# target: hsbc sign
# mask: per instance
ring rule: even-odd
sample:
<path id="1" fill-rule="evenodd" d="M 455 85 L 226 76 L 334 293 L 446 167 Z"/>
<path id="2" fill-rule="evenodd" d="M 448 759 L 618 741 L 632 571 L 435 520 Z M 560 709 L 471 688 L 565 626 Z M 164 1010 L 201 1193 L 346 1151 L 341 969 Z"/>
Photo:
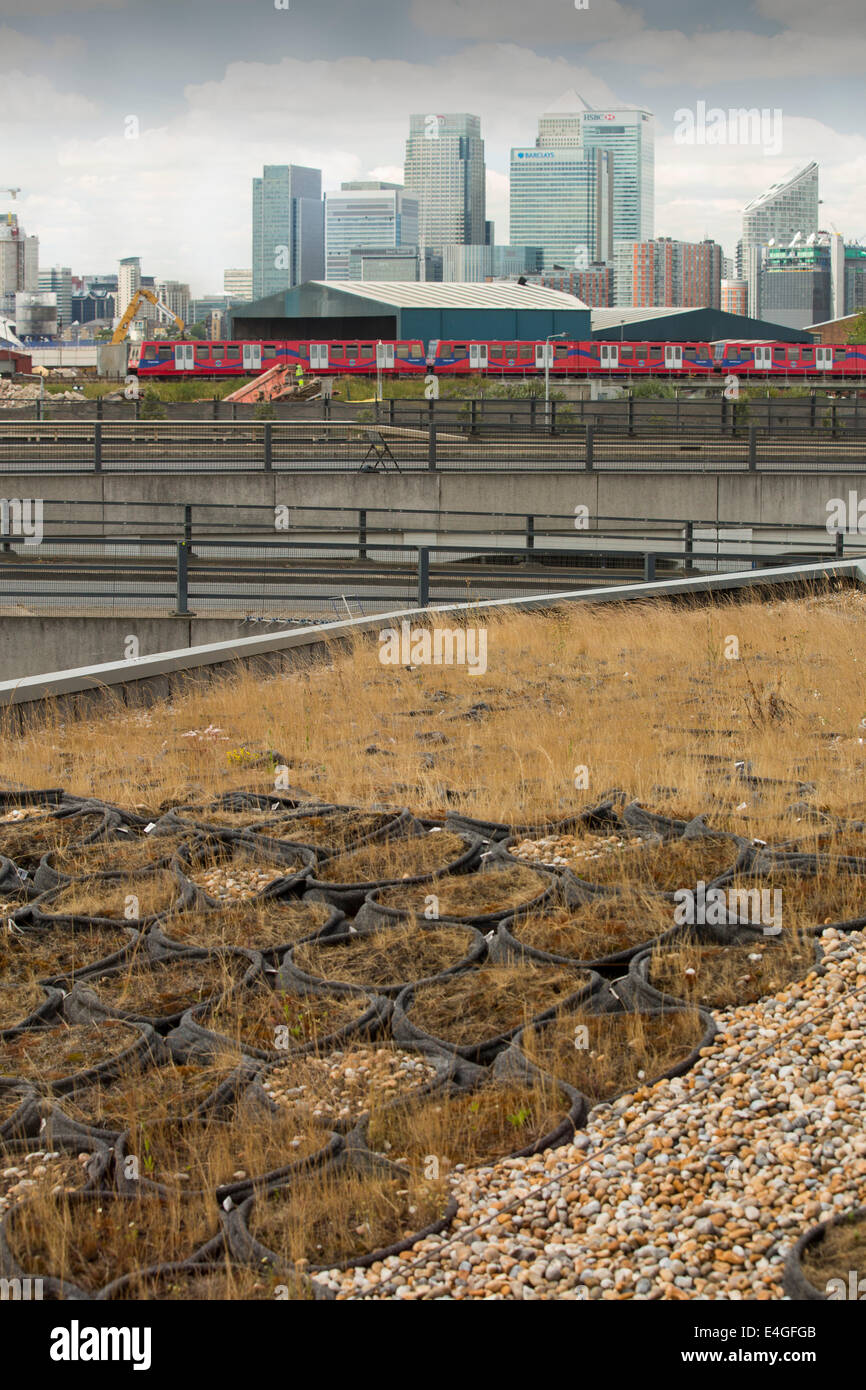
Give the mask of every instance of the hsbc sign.
<path id="1" fill-rule="evenodd" d="M 587 121 L 613 121 L 617 119 L 616 114 L 614 113 L 585 113 L 584 118 Z"/>

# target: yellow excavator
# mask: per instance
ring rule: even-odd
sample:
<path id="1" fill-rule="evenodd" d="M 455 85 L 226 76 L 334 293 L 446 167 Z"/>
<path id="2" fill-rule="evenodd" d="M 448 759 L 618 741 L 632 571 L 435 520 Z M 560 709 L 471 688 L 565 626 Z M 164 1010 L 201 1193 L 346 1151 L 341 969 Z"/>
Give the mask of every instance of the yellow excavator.
<path id="1" fill-rule="evenodd" d="M 130 324 L 135 317 L 143 299 L 162 310 L 176 323 L 181 335 L 185 334 L 185 324 L 168 306 L 161 302 L 151 290 L 140 286 L 133 295 L 111 338 L 111 344 L 118 344 L 124 341 Z"/>

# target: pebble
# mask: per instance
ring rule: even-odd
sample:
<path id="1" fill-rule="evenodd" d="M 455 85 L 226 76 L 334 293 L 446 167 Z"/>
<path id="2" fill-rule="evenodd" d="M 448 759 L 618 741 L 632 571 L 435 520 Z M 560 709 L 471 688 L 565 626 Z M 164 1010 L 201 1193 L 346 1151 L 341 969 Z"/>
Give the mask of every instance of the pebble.
<path id="1" fill-rule="evenodd" d="M 421 1241 L 374 1274 L 367 1270 L 329 1271 L 319 1277 L 342 1298 L 364 1300 L 393 1298 L 397 1283 L 418 1299 L 494 1299 L 781 1300 L 785 1255 L 802 1232 L 816 1222 L 866 1204 L 866 1003 L 851 992 L 866 989 L 866 935 L 826 930 L 821 938 L 828 968 L 753 1004 L 715 1012 L 719 1032 L 687 1075 L 638 1090 L 615 1106 L 595 1107 L 573 1145 L 456 1174 L 451 1187 L 459 1212 L 447 1232 Z M 800 1095 L 805 1108 L 793 1113 L 789 1105 Z"/>
<path id="2" fill-rule="evenodd" d="M 302 1109 L 323 1124 L 357 1120 L 369 1107 L 371 1093 L 390 1099 L 422 1086 L 436 1075 L 436 1067 L 420 1055 L 392 1047 L 360 1047 L 345 1051 L 336 1050 L 323 1057 L 308 1057 L 298 1062 L 277 1065 L 263 1079 L 262 1084 L 269 1097 L 277 1104 Z M 298 1083 L 301 1075 L 307 1080 Z"/>
<path id="3" fill-rule="evenodd" d="M 218 867 L 196 873 L 190 873 L 189 877 L 212 898 L 224 902 L 249 899 L 258 895 L 271 883 L 281 875 L 280 869 L 275 866 L 266 870 L 233 866 L 229 867 Z"/>

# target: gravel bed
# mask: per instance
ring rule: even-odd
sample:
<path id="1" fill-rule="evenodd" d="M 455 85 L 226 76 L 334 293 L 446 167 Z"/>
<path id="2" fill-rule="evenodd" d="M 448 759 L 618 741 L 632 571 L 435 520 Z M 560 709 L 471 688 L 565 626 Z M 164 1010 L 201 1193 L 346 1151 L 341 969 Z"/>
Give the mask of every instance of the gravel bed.
<path id="1" fill-rule="evenodd" d="M 438 1068 L 421 1056 L 400 1049 L 371 1046 L 332 1052 L 325 1057 L 310 1057 L 275 1067 L 263 1080 L 263 1087 L 272 1100 L 279 1105 L 309 1110 L 315 1119 L 324 1124 L 357 1120 L 369 1107 L 371 1098 L 390 1099 L 409 1093 L 433 1079 Z"/>
<path id="2" fill-rule="evenodd" d="M 544 1157 L 509 1160 L 461 1176 L 454 1187 L 459 1215 L 444 1236 L 425 1239 L 407 1253 L 368 1268 L 319 1275 L 344 1298 L 780 1300 L 785 1256 L 800 1234 L 817 1222 L 863 1205 L 866 1190 L 866 936 L 825 931 L 822 936 L 828 968 L 753 1004 L 717 1012 L 718 1033 L 690 1073 L 595 1108 L 573 1143 Z"/>

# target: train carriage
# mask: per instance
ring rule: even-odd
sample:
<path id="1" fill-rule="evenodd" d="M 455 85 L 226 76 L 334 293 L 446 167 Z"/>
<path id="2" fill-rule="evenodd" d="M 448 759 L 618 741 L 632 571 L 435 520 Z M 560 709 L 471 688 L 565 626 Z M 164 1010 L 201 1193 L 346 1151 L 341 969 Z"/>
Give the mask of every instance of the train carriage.
<path id="1" fill-rule="evenodd" d="M 545 373 L 545 359 L 549 348 L 549 378 L 644 378 L 685 379 L 727 375 L 765 380 L 784 378 L 863 380 L 866 375 L 866 345 L 792 344 L 752 340 L 720 340 L 715 342 L 609 341 L 525 340 L 432 340 L 428 346 L 418 339 L 387 342 L 358 338 L 350 340 L 182 341 L 151 341 L 130 345 L 128 370 L 142 377 L 164 379 L 254 377 L 281 363 L 315 375 L 405 376 L 432 373 L 443 376 L 476 374 L 517 378 L 536 377 Z"/>

